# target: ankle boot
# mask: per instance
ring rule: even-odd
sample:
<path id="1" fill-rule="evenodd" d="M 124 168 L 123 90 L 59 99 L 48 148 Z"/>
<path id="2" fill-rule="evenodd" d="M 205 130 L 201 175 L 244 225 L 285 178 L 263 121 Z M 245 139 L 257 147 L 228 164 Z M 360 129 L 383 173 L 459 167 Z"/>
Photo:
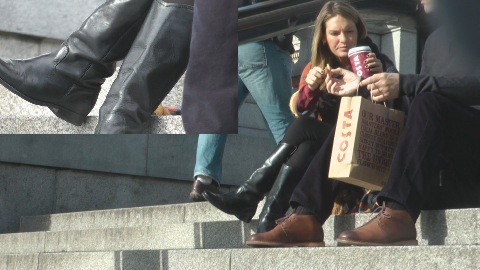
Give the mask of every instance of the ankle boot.
<path id="1" fill-rule="evenodd" d="M 279 173 L 272 189 L 266 199 L 263 209 L 259 216 L 259 223 L 257 229 L 257 233 L 269 231 L 276 226 L 276 220 L 277 220 L 284 216 L 289 208 L 289 201 L 293 190 L 300 180 L 303 175 L 303 171 L 294 167 L 283 165 Z"/>
<path id="2" fill-rule="evenodd" d="M 188 61 L 189 49 L 193 16 L 193 7 L 189 5 L 165 3 L 161 1 L 154 1 L 151 10 L 130 51 L 122 64 L 117 78 L 113 84 L 100 110 L 99 119 L 95 132 L 106 134 L 131 133 L 148 133 L 153 113 L 161 102 L 170 91 L 185 71 Z"/>
<path id="3" fill-rule="evenodd" d="M 293 213 L 280 220 L 278 225 L 268 232 L 259 233 L 251 235 L 246 241 L 247 246 L 258 247 L 321 247 L 325 247 L 324 238 L 324 232 L 321 224 L 313 215 L 301 215 Z"/>
<path id="4" fill-rule="evenodd" d="M 234 215 L 239 219 L 245 222 L 250 222 L 257 209 L 258 203 L 262 200 L 266 193 L 270 191 L 279 171 L 283 164 L 293 153 L 296 149 L 296 147 L 285 143 L 280 143 L 276 150 L 273 153 L 265 162 L 262 167 L 258 168 L 243 185 L 239 187 L 236 191 L 224 194 L 213 193 L 208 191 L 203 192 L 204 198 L 217 208 L 225 213 Z"/>
<path id="5" fill-rule="evenodd" d="M 345 245 L 372 246 L 390 246 L 413 245 L 418 245 L 418 241 L 416 239 L 416 231 L 415 222 L 408 211 L 404 210 L 394 210 L 384 205 L 378 208 L 379 214 L 364 225 L 354 230 L 340 233 L 336 239 L 338 243 Z"/>
<path id="6" fill-rule="evenodd" d="M 53 113 L 65 121 L 79 126 L 85 121 L 88 114 L 95 105 L 101 86 L 105 79 L 113 74 L 115 67 L 115 62 L 124 58 L 128 51 L 146 16 L 153 0 L 131 0 L 127 1 L 111 0 L 100 6 L 83 24 L 80 29 L 73 33 L 62 45 L 59 51 L 25 60 L 0 59 L 0 83 L 15 94 L 32 103 L 38 105 L 48 106 Z"/>

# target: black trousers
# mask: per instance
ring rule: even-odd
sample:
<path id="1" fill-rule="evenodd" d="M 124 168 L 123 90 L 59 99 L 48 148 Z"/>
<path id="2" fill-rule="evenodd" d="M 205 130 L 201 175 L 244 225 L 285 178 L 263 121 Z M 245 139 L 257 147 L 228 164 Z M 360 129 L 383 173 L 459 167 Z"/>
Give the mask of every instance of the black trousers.
<path id="1" fill-rule="evenodd" d="M 306 171 L 294 190 L 291 197 L 290 203 L 292 207 L 302 206 L 313 212 L 318 221 L 323 224 L 330 215 L 333 207 L 335 197 L 343 184 L 337 181 L 330 180 L 328 177 L 328 171 L 330 163 L 330 158 L 332 150 L 333 140 L 335 131 L 332 129 L 327 138 L 315 155 L 308 166 Z"/>
<path id="2" fill-rule="evenodd" d="M 389 180 L 379 195 L 379 202 L 386 200 L 393 200 L 405 206 L 416 221 L 422 209 L 437 209 L 475 207 L 480 206 L 480 111 L 457 103 L 440 95 L 432 93 L 424 93 L 417 96 L 410 107 L 405 128 L 400 137 L 398 146 L 393 159 Z"/>
<path id="3" fill-rule="evenodd" d="M 425 93 L 417 96 L 410 105 L 408 117 L 393 159 L 389 180 L 379 195 L 379 201 L 388 200 L 393 200 L 405 206 L 416 221 L 422 209 L 439 209 L 463 207 L 480 207 L 480 138 L 480 111 L 459 104 L 438 94 L 430 93 Z M 334 131 L 333 131 L 312 160 L 302 179 L 293 192 L 291 199 L 291 205 L 295 207 L 300 205 L 310 210 L 322 224 L 330 215 L 335 197 L 340 189 L 346 184 L 328 178 L 328 172 L 333 141 Z"/>
<path id="4" fill-rule="evenodd" d="M 182 110 L 182 119 L 186 133 L 192 134 L 233 133 L 238 133 L 238 104 L 237 100 L 238 94 L 238 68 L 237 64 L 238 54 L 238 36 L 237 32 L 238 2 L 234 1 L 203 0 L 195 1 L 190 52 L 190 58 L 185 77 Z"/>

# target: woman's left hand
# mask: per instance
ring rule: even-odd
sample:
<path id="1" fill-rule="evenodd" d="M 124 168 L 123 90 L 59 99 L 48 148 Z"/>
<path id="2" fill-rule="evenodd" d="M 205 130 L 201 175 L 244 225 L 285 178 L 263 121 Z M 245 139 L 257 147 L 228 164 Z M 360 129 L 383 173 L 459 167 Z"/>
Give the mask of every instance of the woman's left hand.
<path id="1" fill-rule="evenodd" d="M 365 67 L 373 74 L 375 74 L 383 72 L 383 65 L 379 59 L 377 58 L 376 57 L 375 53 L 372 52 L 368 54 L 366 59 L 365 62 Z"/>

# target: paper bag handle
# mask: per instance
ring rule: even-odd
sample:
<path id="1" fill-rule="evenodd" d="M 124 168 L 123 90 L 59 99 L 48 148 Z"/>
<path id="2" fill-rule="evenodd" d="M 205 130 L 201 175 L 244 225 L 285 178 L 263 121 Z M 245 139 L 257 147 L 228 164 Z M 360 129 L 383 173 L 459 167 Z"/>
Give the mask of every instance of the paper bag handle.
<path id="1" fill-rule="evenodd" d="M 372 92 L 370 90 L 371 100 L 373 103 L 378 103 L 374 101 L 373 98 Z M 356 92 L 356 96 L 360 95 L 359 94 L 359 86 L 358 84 Z M 383 102 L 385 108 L 387 107 L 386 102 Z"/>

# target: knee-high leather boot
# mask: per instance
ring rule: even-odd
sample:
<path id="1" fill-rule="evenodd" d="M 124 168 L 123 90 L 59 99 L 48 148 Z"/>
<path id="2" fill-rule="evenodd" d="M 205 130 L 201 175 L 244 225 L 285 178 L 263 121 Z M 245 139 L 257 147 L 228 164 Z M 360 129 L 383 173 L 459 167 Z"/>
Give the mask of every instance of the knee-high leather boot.
<path id="1" fill-rule="evenodd" d="M 0 59 L 0 83 L 14 93 L 33 104 L 47 106 L 60 118 L 75 125 L 81 125 L 95 104 L 102 84 L 106 78 L 112 75 L 115 69 L 115 62 L 124 58 L 129 50 L 146 16 L 153 0 L 109 0 L 92 13 L 78 30 L 70 35 L 58 51 L 33 58 L 25 60 Z"/>
<path id="2" fill-rule="evenodd" d="M 274 185 L 266 199 L 263 209 L 259 216 L 259 223 L 257 229 L 257 233 L 269 231 L 275 227 L 276 225 L 275 221 L 284 216 L 289 207 L 289 201 L 295 187 L 298 183 L 303 175 L 303 170 L 289 166 L 285 164 L 282 167 L 278 175 Z"/>
<path id="3" fill-rule="evenodd" d="M 224 194 L 213 193 L 208 191 L 203 192 L 204 198 L 220 210 L 228 214 L 234 215 L 239 219 L 245 222 L 250 222 L 256 211 L 259 202 L 262 200 L 266 193 L 270 191 L 284 162 L 291 156 L 296 149 L 295 146 L 284 143 L 280 143 L 276 150 L 273 153 L 265 162 L 262 167 L 258 168 L 243 185 L 239 187 L 236 191 Z"/>
<path id="4" fill-rule="evenodd" d="M 99 121 L 95 133 L 111 134 L 124 133 L 147 133 L 151 122 L 151 115 L 169 92 L 185 71 L 188 61 L 193 13 L 193 6 L 183 4 L 167 3 L 155 0 L 145 22 L 121 67 L 117 78 L 113 84 L 100 111 Z"/>

